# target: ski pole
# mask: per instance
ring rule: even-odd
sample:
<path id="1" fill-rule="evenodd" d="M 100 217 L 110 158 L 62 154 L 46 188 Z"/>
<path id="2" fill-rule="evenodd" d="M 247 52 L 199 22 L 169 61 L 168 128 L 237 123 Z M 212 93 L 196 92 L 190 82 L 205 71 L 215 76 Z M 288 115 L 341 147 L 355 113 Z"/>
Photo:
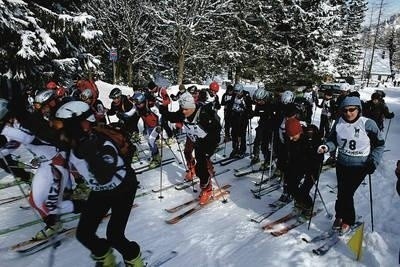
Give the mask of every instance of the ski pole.
<path id="1" fill-rule="evenodd" d="M 163 167 L 161 166 L 163 166 L 162 162 L 163 156 L 163 138 L 162 129 L 160 135 L 159 133 L 160 139 L 160 160 L 161 158 L 160 163 L 160 193 L 158 198 L 161 199 L 165 198 L 162 195 L 162 181 L 163 177 L 162 172 Z"/>
<path id="2" fill-rule="evenodd" d="M 177 142 L 178 147 L 182 160 L 183 164 L 185 168 L 186 173 L 187 172 L 189 171 L 187 165 L 186 161 L 185 160 L 184 155 L 182 151 L 182 149 L 180 145 L 180 140 L 179 142 L 178 138 L 175 137 L 175 138 Z"/>
<path id="3" fill-rule="evenodd" d="M 318 191 L 319 194 L 319 188 L 318 190 L 319 183 L 319 179 L 322 169 L 323 163 L 321 162 L 319 167 L 317 180 L 315 181 L 311 175 L 311 177 L 313 180 L 315 187 L 315 189 L 313 199 L 311 214 L 313 214 L 315 205 L 316 197 Z M 327 210 L 321 195 L 320 194 L 321 199 L 327 213 L 327 216 L 330 217 L 331 217 L 330 213 Z M 309 229 L 311 224 L 312 216 L 311 217 L 308 224 L 308 231 Z"/>
<path id="4" fill-rule="evenodd" d="M 170 144 L 169 144 L 166 142 L 165 142 L 167 146 L 175 158 L 178 162 L 178 164 L 182 164 L 182 162 L 179 158 L 174 152 L 171 147 Z"/>
<path id="5" fill-rule="evenodd" d="M 370 200 L 370 204 L 371 220 L 372 232 L 374 232 L 374 223 L 373 210 L 373 206 L 372 191 L 372 187 L 371 174 L 369 174 L 369 188 Z"/>
<path id="6" fill-rule="evenodd" d="M 392 119 L 390 119 L 389 122 L 385 137 L 384 141 L 385 139 L 385 144 L 386 142 L 386 141 L 389 131 Z"/>
<path id="7" fill-rule="evenodd" d="M 223 199 L 222 202 L 222 203 L 226 203 L 228 202 L 227 198 L 225 198 L 224 192 L 222 190 L 222 188 L 221 188 L 215 175 L 215 173 L 213 170 L 211 177 L 212 178 L 214 178 L 214 180 L 221 194 Z M 211 160 L 208 159 L 207 162 L 209 167 L 211 167 L 213 166 Z M 209 168 L 210 171 L 211 168 Z"/>
<path id="8" fill-rule="evenodd" d="M 274 145 L 273 147 L 274 141 L 273 142 L 274 138 L 274 132 L 272 132 L 271 137 L 270 155 L 270 161 L 269 176 L 271 179 L 272 171 L 272 163 L 273 151 Z"/>
<path id="9" fill-rule="evenodd" d="M 252 140 L 251 131 L 252 133 L 251 128 L 251 119 L 249 119 L 248 122 L 248 133 L 249 137 L 248 135 L 250 150 L 250 155 L 252 155 Z"/>

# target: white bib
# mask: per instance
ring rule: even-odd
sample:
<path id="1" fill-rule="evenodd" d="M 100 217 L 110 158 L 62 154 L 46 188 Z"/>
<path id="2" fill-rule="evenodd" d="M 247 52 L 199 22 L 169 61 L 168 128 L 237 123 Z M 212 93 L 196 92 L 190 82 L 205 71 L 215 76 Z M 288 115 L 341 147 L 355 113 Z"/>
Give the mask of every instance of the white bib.
<path id="1" fill-rule="evenodd" d="M 349 156 L 360 156 L 364 157 L 370 155 L 370 140 L 365 129 L 365 123 L 368 118 L 360 117 L 356 122 L 352 123 L 348 123 L 341 117 L 336 127 L 337 140 L 339 152 Z"/>
<path id="2" fill-rule="evenodd" d="M 189 138 L 194 142 L 199 138 L 203 138 L 208 135 L 207 134 L 199 125 L 190 123 L 184 122 L 184 131 Z"/>

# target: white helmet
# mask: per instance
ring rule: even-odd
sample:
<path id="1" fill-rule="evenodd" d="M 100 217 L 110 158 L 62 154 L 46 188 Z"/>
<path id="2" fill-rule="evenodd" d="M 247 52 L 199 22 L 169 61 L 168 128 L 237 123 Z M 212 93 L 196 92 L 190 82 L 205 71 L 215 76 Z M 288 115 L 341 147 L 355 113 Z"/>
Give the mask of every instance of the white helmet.
<path id="1" fill-rule="evenodd" d="M 4 118 L 4 117 L 9 111 L 8 106 L 7 108 L 8 104 L 8 101 L 6 99 L 0 98 L 0 120 Z"/>
<path id="2" fill-rule="evenodd" d="M 244 88 L 243 84 L 237 83 L 239 84 L 235 84 L 234 89 L 235 92 L 238 93 L 242 93 L 244 89 Z"/>
<path id="3" fill-rule="evenodd" d="M 89 99 L 93 98 L 93 94 L 91 89 L 87 89 L 83 90 L 80 94 L 80 99 L 84 101 L 85 101 Z"/>
<path id="4" fill-rule="evenodd" d="M 303 96 L 308 102 L 312 103 L 313 97 L 313 96 L 312 92 L 305 92 Z"/>
<path id="5" fill-rule="evenodd" d="M 292 92 L 288 90 L 286 91 L 284 91 L 281 96 L 281 102 L 284 104 L 288 104 L 293 102 L 294 100 L 294 96 L 293 92 Z"/>
<path id="6" fill-rule="evenodd" d="M 44 104 L 48 102 L 54 98 L 55 98 L 55 91 L 53 90 L 44 90 L 39 92 L 38 92 L 35 97 L 34 101 L 35 103 Z"/>
<path id="7" fill-rule="evenodd" d="M 253 100 L 265 100 L 270 97 L 270 92 L 264 89 L 260 89 L 262 88 L 258 89 L 257 89 L 253 95 Z"/>
<path id="8" fill-rule="evenodd" d="M 68 119 L 75 118 L 80 116 L 91 122 L 95 122 L 95 118 L 93 114 L 90 109 L 89 105 L 87 103 L 80 101 L 71 101 L 62 105 L 56 112 L 55 117 L 61 119 Z"/>

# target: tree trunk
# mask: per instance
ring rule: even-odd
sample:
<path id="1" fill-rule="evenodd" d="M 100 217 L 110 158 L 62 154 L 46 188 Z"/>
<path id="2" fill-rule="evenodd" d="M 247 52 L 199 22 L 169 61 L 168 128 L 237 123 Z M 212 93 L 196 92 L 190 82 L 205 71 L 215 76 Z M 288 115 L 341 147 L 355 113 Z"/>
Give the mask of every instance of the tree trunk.
<path id="1" fill-rule="evenodd" d="M 132 87 L 133 75 L 133 63 L 132 65 L 131 61 L 129 61 L 128 72 L 128 86 L 131 87 Z"/>
<path id="2" fill-rule="evenodd" d="M 235 84 L 239 83 L 241 75 L 241 70 L 240 66 L 236 66 L 235 77 Z"/>
<path id="3" fill-rule="evenodd" d="M 184 54 L 184 50 L 181 50 L 179 54 L 178 63 L 178 69 L 177 82 L 178 84 L 182 84 L 183 83 L 184 73 L 184 62 L 185 58 Z"/>

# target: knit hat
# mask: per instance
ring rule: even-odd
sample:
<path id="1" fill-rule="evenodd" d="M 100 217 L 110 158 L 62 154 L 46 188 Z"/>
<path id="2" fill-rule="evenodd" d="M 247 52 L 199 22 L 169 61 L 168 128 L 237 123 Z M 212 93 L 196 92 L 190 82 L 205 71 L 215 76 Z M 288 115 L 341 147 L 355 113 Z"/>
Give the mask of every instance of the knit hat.
<path id="1" fill-rule="evenodd" d="M 190 108 L 196 108 L 196 105 L 193 96 L 189 93 L 185 93 L 181 95 L 178 101 L 181 108 L 187 109 Z"/>
<path id="2" fill-rule="evenodd" d="M 340 107 L 341 109 L 347 106 L 355 106 L 359 107 L 360 111 L 361 111 L 362 106 L 360 98 L 355 96 L 347 96 L 341 103 Z"/>
<path id="3" fill-rule="evenodd" d="M 288 118 L 285 123 L 285 127 L 286 133 L 289 137 L 291 137 L 303 132 L 302 126 L 301 125 L 298 119 L 294 118 Z"/>

